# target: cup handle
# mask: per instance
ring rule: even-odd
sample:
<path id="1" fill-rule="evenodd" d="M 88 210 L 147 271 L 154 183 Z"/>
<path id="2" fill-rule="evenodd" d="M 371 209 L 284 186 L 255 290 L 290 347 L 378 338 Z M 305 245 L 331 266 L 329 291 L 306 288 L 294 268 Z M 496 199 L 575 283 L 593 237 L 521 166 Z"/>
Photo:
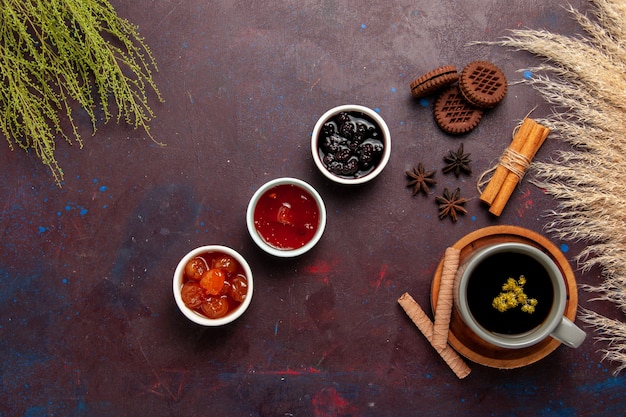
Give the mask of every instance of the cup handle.
<path id="1" fill-rule="evenodd" d="M 558 340 L 564 344 L 569 347 L 576 348 L 580 346 L 586 337 L 586 333 L 578 327 L 570 320 L 566 317 L 562 317 L 562 320 L 556 328 L 551 334 L 552 337 Z"/>

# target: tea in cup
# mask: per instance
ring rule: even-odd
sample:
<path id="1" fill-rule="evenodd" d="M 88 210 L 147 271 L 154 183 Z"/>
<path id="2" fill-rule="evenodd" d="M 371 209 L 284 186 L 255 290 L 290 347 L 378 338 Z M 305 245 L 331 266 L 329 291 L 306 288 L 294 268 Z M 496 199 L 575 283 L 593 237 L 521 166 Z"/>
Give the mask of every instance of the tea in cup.
<path id="1" fill-rule="evenodd" d="M 521 243 L 508 242 L 491 245 L 481 249 L 467 259 L 458 270 L 455 286 L 455 306 L 462 320 L 478 337 L 487 342 L 503 348 L 518 349 L 535 345 L 550 336 L 570 347 L 576 348 L 581 345 L 587 335 L 564 315 L 567 302 L 567 291 L 563 274 L 555 262 L 546 253 L 535 247 Z"/>

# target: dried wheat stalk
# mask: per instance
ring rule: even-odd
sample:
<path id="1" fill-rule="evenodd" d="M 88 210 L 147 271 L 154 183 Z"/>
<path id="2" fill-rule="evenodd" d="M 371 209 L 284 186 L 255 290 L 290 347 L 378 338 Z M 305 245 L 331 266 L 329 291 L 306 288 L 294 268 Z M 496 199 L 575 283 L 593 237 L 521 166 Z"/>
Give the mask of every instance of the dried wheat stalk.
<path id="1" fill-rule="evenodd" d="M 555 112 L 540 122 L 552 130 L 555 136 L 571 145 L 571 149 L 558 152 L 552 160 L 532 164 L 536 184 L 559 201 L 557 209 L 549 213 L 548 231 L 561 239 L 587 242 L 587 246 L 576 258 L 584 271 L 597 265 L 602 272 L 603 280 L 600 284 L 584 285 L 583 289 L 598 294 L 598 299 L 611 301 L 626 314 L 626 168 L 624 157 L 626 150 L 626 2 L 622 0 L 591 0 L 594 15 L 588 16 L 571 7 L 567 10 L 584 30 L 584 36 L 569 37 L 542 30 L 512 30 L 509 36 L 492 43 L 517 50 L 527 51 L 543 58 L 543 64 L 531 69 L 534 74 L 541 74 L 525 81 L 534 87 L 555 108 Z M 626 368 L 626 322 L 610 319 L 585 308 L 580 318 L 596 330 L 596 338 L 605 343 L 604 358 L 617 364 L 616 374 Z"/>

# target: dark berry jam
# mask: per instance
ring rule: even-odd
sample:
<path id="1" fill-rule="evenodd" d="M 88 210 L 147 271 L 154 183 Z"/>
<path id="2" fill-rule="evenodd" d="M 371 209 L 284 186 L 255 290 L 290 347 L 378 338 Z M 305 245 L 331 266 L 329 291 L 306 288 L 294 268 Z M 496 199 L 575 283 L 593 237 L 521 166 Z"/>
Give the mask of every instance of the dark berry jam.
<path id="1" fill-rule="evenodd" d="M 355 111 L 353 112 L 341 112 L 327 120 L 320 131 L 318 142 L 318 150 L 320 158 L 327 169 L 336 176 L 344 178 L 361 178 L 373 171 L 381 159 L 384 151 L 381 128 L 372 118 L 363 113 Z"/>
<path id="2" fill-rule="evenodd" d="M 319 226 L 319 209 L 315 199 L 305 190 L 295 185 L 290 184 L 276 185 L 264 193 L 259 199 L 254 212 L 254 221 L 255 227 L 262 239 L 272 247 L 282 250 L 291 250 L 301 248 L 313 238 Z"/>

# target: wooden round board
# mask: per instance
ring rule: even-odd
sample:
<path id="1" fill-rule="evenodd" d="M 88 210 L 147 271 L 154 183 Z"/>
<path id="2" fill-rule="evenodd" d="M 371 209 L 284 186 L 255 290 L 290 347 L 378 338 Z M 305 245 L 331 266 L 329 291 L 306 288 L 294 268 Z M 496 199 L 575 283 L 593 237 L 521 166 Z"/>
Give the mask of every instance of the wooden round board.
<path id="1" fill-rule="evenodd" d="M 463 323 L 457 311 L 453 308 L 450 324 L 448 341 L 455 350 L 471 361 L 490 367 L 502 369 L 512 369 L 528 365 L 538 361 L 551 353 L 560 345 L 559 341 L 550 337 L 533 346 L 520 349 L 508 349 L 499 347 L 482 340 Z M 463 237 L 452 246 L 460 250 L 460 264 L 477 250 L 487 245 L 504 242 L 517 242 L 524 243 L 537 247 L 547 254 L 556 262 L 564 276 L 567 292 L 567 301 L 565 311 L 565 316 L 574 321 L 576 315 L 578 296 L 574 273 L 562 252 L 551 242 L 540 234 L 524 228 L 513 226 L 504 225 L 502 226 L 492 226 L 480 229 Z M 443 258 L 438 266 L 433 279 L 431 289 L 431 304 L 433 313 L 436 309 L 443 265 Z"/>

